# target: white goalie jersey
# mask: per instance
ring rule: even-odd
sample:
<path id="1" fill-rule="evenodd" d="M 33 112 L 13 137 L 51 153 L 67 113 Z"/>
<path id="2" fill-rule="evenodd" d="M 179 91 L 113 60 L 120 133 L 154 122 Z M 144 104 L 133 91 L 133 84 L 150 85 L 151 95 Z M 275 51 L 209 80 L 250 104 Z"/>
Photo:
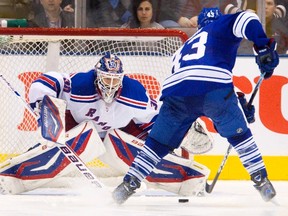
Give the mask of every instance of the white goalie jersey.
<path id="1" fill-rule="evenodd" d="M 159 108 L 155 100 L 151 99 L 147 94 L 145 88 L 137 81 L 126 76 L 124 76 L 122 87 L 119 96 L 111 103 L 106 103 L 101 98 L 94 84 L 96 77 L 94 70 L 86 72 L 81 72 L 69 75 L 55 72 L 49 72 L 42 75 L 32 83 L 29 94 L 29 98 L 32 109 L 37 106 L 37 102 L 42 100 L 45 95 L 47 95 L 65 100 L 67 103 L 67 107 L 77 124 L 91 119 L 101 138 L 103 138 L 108 130 L 112 129 L 125 127 L 132 120 L 138 125 L 143 125 L 146 131 L 150 130 L 158 113 Z M 71 126 L 67 125 L 67 129 L 71 128 L 76 125 Z"/>

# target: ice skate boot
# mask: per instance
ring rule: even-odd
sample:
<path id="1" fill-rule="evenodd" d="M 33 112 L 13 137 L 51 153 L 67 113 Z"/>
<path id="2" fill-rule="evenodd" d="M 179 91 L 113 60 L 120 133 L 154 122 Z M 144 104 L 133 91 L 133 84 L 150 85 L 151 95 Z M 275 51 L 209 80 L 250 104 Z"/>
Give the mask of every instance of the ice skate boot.
<path id="1" fill-rule="evenodd" d="M 251 175 L 251 180 L 255 183 L 254 187 L 258 190 L 264 201 L 269 202 L 274 196 L 275 198 L 276 192 L 272 184 L 268 179 L 267 177 L 263 177 L 261 171 L 259 171 Z"/>
<path id="2" fill-rule="evenodd" d="M 114 190 L 112 195 L 115 202 L 119 204 L 121 204 L 125 202 L 130 196 L 134 194 L 136 189 L 140 187 L 140 183 L 135 177 L 126 175 L 124 178 L 122 183 Z"/>

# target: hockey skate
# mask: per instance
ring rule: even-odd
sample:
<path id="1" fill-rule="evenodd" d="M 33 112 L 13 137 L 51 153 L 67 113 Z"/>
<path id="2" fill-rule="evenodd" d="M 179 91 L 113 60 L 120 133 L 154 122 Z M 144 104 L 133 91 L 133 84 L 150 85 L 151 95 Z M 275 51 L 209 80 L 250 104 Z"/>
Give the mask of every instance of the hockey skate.
<path id="1" fill-rule="evenodd" d="M 134 177 L 126 175 L 124 178 L 123 182 L 114 190 L 112 195 L 115 202 L 119 204 L 121 204 L 125 202 L 130 196 L 134 194 L 136 189 L 140 187 L 140 182 Z"/>
<path id="2" fill-rule="evenodd" d="M 263 200 L 267 202 L 271 200 L 276 194 L 276 192 L 272 184 L 268 179 L 267 177 L 263 177 L 261 171 L 259 171 L 253 174 L 252 173 L 251 179 L 255 184 L 254 186 L 259 192 Z"/>

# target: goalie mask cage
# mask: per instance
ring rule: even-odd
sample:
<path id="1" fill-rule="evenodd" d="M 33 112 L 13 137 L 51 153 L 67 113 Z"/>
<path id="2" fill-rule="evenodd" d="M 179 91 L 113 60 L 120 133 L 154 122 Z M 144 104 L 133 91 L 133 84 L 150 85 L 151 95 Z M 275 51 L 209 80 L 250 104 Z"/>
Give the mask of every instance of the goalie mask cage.
<path id="1" fill-rule="evenodd" d="M 108 51 L 119 56 L 123 63 L 124 72 L 133 78 L 138 79 L 146 88 L 151 96 L 156 99 L 159 95 L 161 91 L 160 87 L 163 80 L 171 73 L 171 62 L 173 54 L 183 43 L 187 39 L 187 35 L 183 32 L 178 30 L 134 29 L 58 29 L 26 28 L 0 28 L 0 56 L 1 74 L 28 103 L 28 93 L 31 82 L 44 72 L 51 71 L 70 73 L 81 71 L 87 71 L 93 68 L 97 61 Z M 1 116 L 0 126 L 1 130 L 0 139 L 0 162 L 24 152 L 37 143 L 37 135 L 36 131 L 37 125 L 36 121 L 11 91 L 2 83 L 0 83 L 1 94 L 0 98 Z M 106 172 L 100 172 L 108 166 L 96 158 L 88 164 L 99 176 Z"/>

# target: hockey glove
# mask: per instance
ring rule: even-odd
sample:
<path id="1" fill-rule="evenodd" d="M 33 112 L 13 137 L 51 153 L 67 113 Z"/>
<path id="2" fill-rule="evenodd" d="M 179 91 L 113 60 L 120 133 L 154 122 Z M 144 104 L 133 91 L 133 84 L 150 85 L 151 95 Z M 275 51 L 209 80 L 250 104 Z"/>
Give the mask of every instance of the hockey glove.
<path id="1" fill-rule="evenodd" d="M 246 98 L 245 99 L 245 94 L 241 92 L 237 92 L 238 98 L 239 101 L 241 105 L 245 115 L 248 123 L 254 123 L 255 121 L 255 109 L 254 105 L 250 105 L 252 106 L 247 107 L 248 104 Z"/>
<path id="2" fill-rule="evenodd" d="M 254 49 L 256 56 L 256 62 L 258 65 L 261 72 L 262 73 L 266 73 L 264 77 L 264 79 L 267 79 L 271 77 L 275 69 L 279 63 L 279 58 L 278 54 L 276 50 L 277 45 L 275 40 L 272 38 L 271 38 L 266 46 L 262 47 L 258 47 L 255 45 L 254 44 Z"/>
<path id="3" fill-rule="evenodd" d="M 30 105 L 33 110 L 33 111 L 37 117 L 40 117 L 41 110 L 42 104 L 42 100 L 38 100 L 34 103 L 31 103 Z M 37 119 L 38 127 L 42 126 L 41 125 L 41 119 L 39 118 Z"/>

